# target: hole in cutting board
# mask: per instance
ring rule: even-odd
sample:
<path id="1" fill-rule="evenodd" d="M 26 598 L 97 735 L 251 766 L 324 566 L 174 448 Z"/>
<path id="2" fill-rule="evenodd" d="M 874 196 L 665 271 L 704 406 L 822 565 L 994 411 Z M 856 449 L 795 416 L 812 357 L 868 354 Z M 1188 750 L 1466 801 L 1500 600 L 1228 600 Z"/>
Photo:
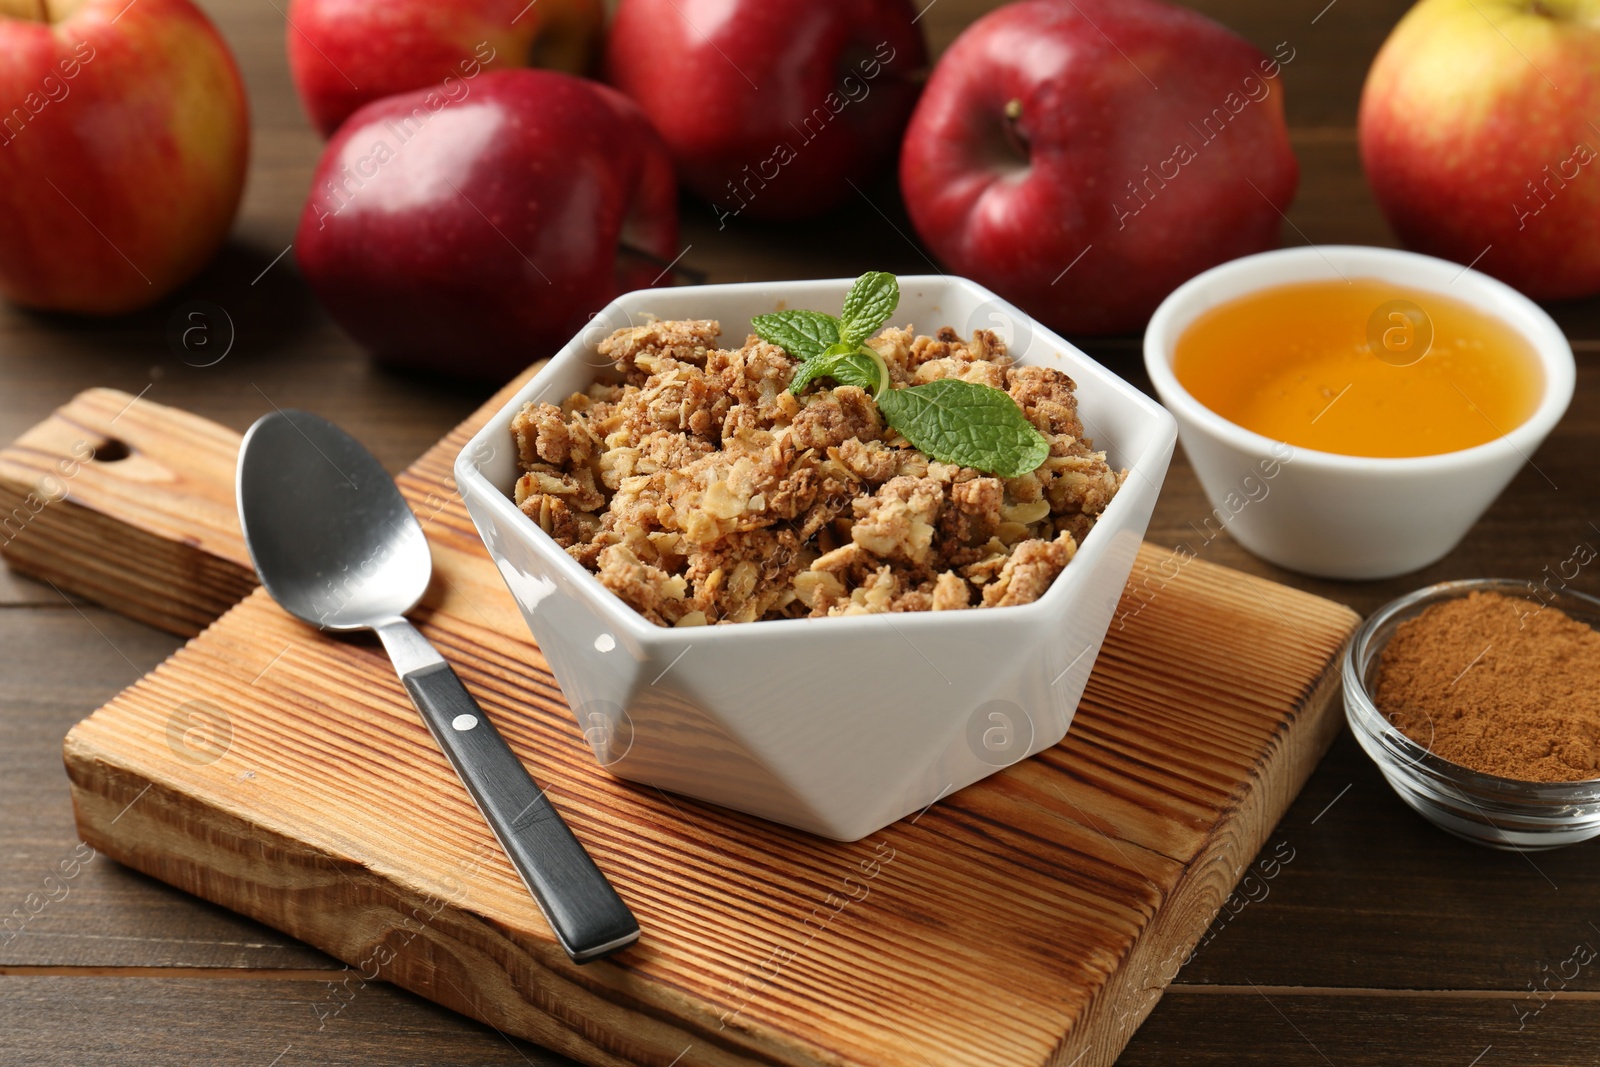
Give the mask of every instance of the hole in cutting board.
<path id="1" fill-rule="evenodd" d="M 115 438 L 108 438 L 94 446 L 91 458 L 95 462 L 109 463 L 124 460 L 132 454 L 130 447 L 124 442 Z"/>

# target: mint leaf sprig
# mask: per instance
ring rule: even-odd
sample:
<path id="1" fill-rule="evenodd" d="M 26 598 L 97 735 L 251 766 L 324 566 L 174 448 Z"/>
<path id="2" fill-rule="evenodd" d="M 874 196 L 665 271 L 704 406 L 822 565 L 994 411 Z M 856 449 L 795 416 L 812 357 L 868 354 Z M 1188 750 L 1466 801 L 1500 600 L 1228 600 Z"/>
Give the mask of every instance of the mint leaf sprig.
<path id="1" fill-rule="evenodd" d="M 1037 469 L 1050 454 L 1050 444 L 1026 418 L 1012 398 L 1004 391 L 982 384 L 949 377 L 913 387 L 887 390 L 875 398 L 888 423 L 916 447 L 939 461 L 977 469 L 1004 478 L 1015 478 Z"/>
<path id="2" fill-rule="evenodd" d="M 882 272 L 868 272 L 856 280 L 846 297 L 840 317 L 809 310 L 790 310 L 756 316 L 751 323 L 758 336 L 808 365 L 821 358 L 829 362 L 797 375 L 790 391 L 797 394 L 816 377 L 826 375 L 840 383 L 875 389 L 879 380 L 877 368 L 883 363 L 880 357 L 864 344 L 892 315 L 899 302 L 899 288 L 895 276 Z M 837 369 L 852 376 L 848 381 L 832 372 Z"/>
<path id="3" fill-rule="evenodd" d="M 757 336 L 802 361 L 791 381 L 790 391 L 797 395 L 819 377 L 871 391 L 888 424 L 916 448 L 938 461 L 970 467 L 1007 479 L 1036 470 L 1049 455 L 1049 442 L 1030 424 L 1009 394 L 987 385 L 949 378 L 900 389 L 893 388 L 887 363 L 864 342 L 879 330 L 899 304 L 899 286 L 893 274 L 870 271 L 858 278 L 845 298 L 840 318 L 810 310 L 789 310 L 754 317 L 752 324 Z"/>

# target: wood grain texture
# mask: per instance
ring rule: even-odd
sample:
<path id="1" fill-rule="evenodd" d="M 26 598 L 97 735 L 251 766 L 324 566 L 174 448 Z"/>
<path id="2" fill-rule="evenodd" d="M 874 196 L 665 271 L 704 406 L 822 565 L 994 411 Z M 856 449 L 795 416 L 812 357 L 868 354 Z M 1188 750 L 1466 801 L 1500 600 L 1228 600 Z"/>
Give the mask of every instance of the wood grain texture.
<path id="1" fill-rule="evenodd" d="M 1199 562 L 1177 567 L 1160 549 L 1145 549 L 1140 565 L 1170 576 L 1128 598 L 1066 742 L 865 841 L 845 846 L 612 779 L 594 764 L 448 480 L 449 462 L 492 403 L 399 478 L 433 545 L 437 577 L 417 616 L 641 917 L 645 941 L 611 961 L 576 969 L 559 950 L 374 645 L 328 640 L 292 621 L 258 590 L 146 678 L 73 730 L 65 745 L 79 827 L 87 843 L 132 867 L 258 919 L 413 991 L 588 1063 L 848 1063 L 1108 1064 L 1148 1012 L 1322 752 L 1339 723 L 1330 661 L 1356 620 L 1341 606 Z M 996 1034 L 995 1005 L 1005 1005 L 1005 1029 Z"/>
<path id="2" fill-rule="evenodd" d="M 207 1065 L 211 1067 L 304 1067 L 308 1064 L 335 1067 L 418 1067 L 447 1064 L 451 1067 L 563 1067 L 571 1062 L 485 1028 L 464 1026 L 454 1014 L 389 986 L 369 985 L 344 989 L 345 974 L 332 970 L 316 977 L 276 982 L 248 976 L 153 975 L 140 978 L 66 975 L 0 975 L 0 1045 L 6 1063 L 39 1067 Z M 342 990 L 342 1012 L 320 1020 L 315 1010 L 334 989 Z"/>
<path id="3" fill-rule="evenodd" d="M 0 612 L 0 644 L 7 669 L 0 673 L 0 874 L 0 972 L 13 967 L 174 969 L 187 967 L 273 969 L 337 966 L 322 953 L 222 908 L 206 904 L 104 858 L 81 852 L 74 825 L 69 785 L 61 765 L 61 743 L 70 726 L 171 654 L 180 643 L 174 638 L 101 609 L 72 607 L 44 586 L 56 609 Z M 0 1041 L 0 1063 L 27 1062 Z"/>
<path id="4" fill-rule="evenodd" d="M 225 979 L 172 975 L 131 978 L 0 975 L 0 1046 L 13 1062 L 35 1067 L 222 1065 L 277 1067 L 433 1067 L 565 1067 L 570 1061 L 481 1027 L 465 1025 L 451 1013 L 391 987 L 371 984 L 353 995 L 340 1015 L 320 1026 L 313 1009 L 337 974 L 314 980 L 270 981 L 248 976 Z M 1589 1067 L 1600 1044 L 1600 1003 L 1593 998 L 1559 997 L 1520 1032 L 1508 997 L 1461 996 L 1457 991 L 1373 993 L 1242 985 L 1206 989 L 1176 988 L 1128 1046 L 1119 1067 L 1237 1067 L 1242 1061 L 1286 1067 L 1396 1063 L 1410 1067 L 1467 1067 L 1490 1046 L 1478 1065 Z"/>
<path id="5" fill-rule="evenodd" d="M 1564 957 L 1593 916 L 1600 852 L 1580 847 L 1535 860 L 1559 890 L 1517 857 L 1495 857 L 1429 828 L 1398 801 L 1346 735 L 1340 739 L 1255 862 L 1267 862 L 1282 841 L 1300 850 L 1264 899 L 1217 923 L 1178 983 L 1221 983 L 1212 996 L 1167 995 L 1118 1062 L 1162 1067 L 1408 1064 L 1466 1067 L 1493 1041 L 1481 1064 L 1594 1064 L 1600 1013 L 1588 1002 L 1557 1000 L 1523 1033 L 1478 1032 L 1510 1014 L 1506 1000 Z M 483 400 L 489 388 L 375 367 L 318 309 L 289 254 L 267 269 L 290 242 L 321 142 L 307 127 L 286 75 L 283 10 L 257 0 L 198 0 L 234 48 L 250 92 L 254 139 L 247 199 L 227 249 L 197 279 L 149 312 L 111 320 L 78 320 L 0 307 L 0 441 L 10 441 L 79 390 L 104 383 L 206 416 L 239 431 L 276 403 L 328 414 L 369 444 L 391 470 L 400 469 Z M 526 1046 L 512 1050 L 493 1032 L 380 983 L 366 987 L 340 1017 L 318 1032 L 307 984 L 147 977 L 0 979 L 0 1062 L 57 1065 L 211 1063 L 265 1066 L 292 1044 L 277 1067 L 311 1064 L 555 1063 L 555 1058 Z M 57 743 L 70 725 L 136 673 L 53 589 L 0 571 L 0 850 L 0 912 L 19 903 L 57 857 L 75 846 Z M 1303 176 L 1282 240 L 1394 243 L 1362 178 L 1352 123 L 1369 56 L 1411 0 L 1195 0 L 1193 5 L 1267 49 L 1288 39 L 1299 53 L 1285 72 L 1285 100 Z M 1367 610 L 1429 581 L 1491 574 L 1533 578 L 1594 534 L 1600 401 L 1600 301 L 1550 306 L 1579 353 L 1578 391 L 1569 415 L 1534 460 L 1556 485 L 1525 469 L 1457 551 L 1422 574 L 1377 583 L 1327 583 L 1278 571 L 1225 537 L 1204 546 L 1201 558 Z M 138 874 L 109 864 L 91 867 L 16 945 L 32 963 L 128 967 L 313 966 L 318 953 Z M 684 200 L 686 263 L 721 281 L 860 273 L 896 259 L 893 269 L 931 269 L 914 246 L 892 182 L 876 183 L 839 215 L 794 227 L 734 224 L 719 232 L 705 205 Z M 166 330 L 178 307 L 195 298 L 223 306 L 238 328 L 233 353 L 217 365 L 171 346 Z M 1157 545 L 1183 545 L 1189 522 L 1210 510 L 1180 452 L 1169 473 L 1148 538 Z M 1269 990 L 1273 1005 L 1316 1040 L 1324 1059 L 1250 985 L 1483 989 L 1486 1000 Z M 1000 0 L 917 0 L 930 41 L 937 48 Z M 142 639 L 139 627 L 86 607 L 89 617 L 143 668 L 160 659 L 166 638 Z M 1142 382 L 1137 337 L 1077 340 L 1131 381 Z M 1585 572 L 1574 587 L 1600 594 L 1597 578 Z M 1009 1025 L 1003 1004 L 992 1012 L 996 1031 Z"/>
<path id="6" fill-rule="evenodd" d="M 1179 980 L 1187 984 L 1239 986 L 1251 981 L 1267 986 L 1461 990 L 1512 999 L 1531 996 L 1529 987 L 1549 980 L 1551 990 L 1600 992 L 1600 967 L 1562 967 L 1579 943 L 1600 947 L 1595 901 L 1600 898 L 1600 858 L 1593 849 L 1571 848 L 1534 856 L 1494 852 L 1444 834 L 1403 805 L 1347 730 L 1335 743 L 1289 815 L 1277 827 L 1254 869 L 1261 873 L 1221 913 Z M 1562 1062 L 1559 1044 L 1544 1049 L 1553 1062 Z M 1290 863 L 1270 866 L 1274 853 L 1293 856 Z"/>
<path id="7" fill-rule="evenodd" d="M 61 592 L 80 595 L 129 617 L 180 635 L 194 635 L 256 585 L 230 492 L 239 436 L 211 422 L 107 388 L 85 391 L 0 452 L 0 551 L 15 572 L 53 583 Z"/>
<path id="8" fill-rule="evenodd" d="M 234 498 L 234 475 L 241 435 L 208 420 L 113 389 L 87 389 L 0 452 L 0 552 L 14 572 L 52 585 L 59 595 L 74 595 L 180 636 L 193 636 L 258 585 L 241 533 Z M 433 487 L 419 489 L 420 513 L 430 522 L 445 504 L 434 488 L 455 495 L 447 468 Z M 491 405 L 509 395 L 543 363 L 535 364 L 492 396 Z"/>
<path id="9" fill-rule="evenodd" d="M 1449 990 L 1378 993 L 1310 988 L 1283 988 L 1258 982 L 1222 987 L 1187 987 L 1164 1002 L 1161 1017 L 1139 1033 L 1120 1062 L 1122 1067 L 1237 1067 L 1241 1038 L 1249 1044 L 1249 1061 L 1284 1067 L 1345 1067 L 1352 1064 L 1402 1064 L 1406 1067 L 1543 1067 L 1590 1067 L 1600 1045 L 1600 1002 L 1594 995 L 1558 997 L 1522 1027 L 1515 1009 L 1525 992 L 1493 996 Z"/>

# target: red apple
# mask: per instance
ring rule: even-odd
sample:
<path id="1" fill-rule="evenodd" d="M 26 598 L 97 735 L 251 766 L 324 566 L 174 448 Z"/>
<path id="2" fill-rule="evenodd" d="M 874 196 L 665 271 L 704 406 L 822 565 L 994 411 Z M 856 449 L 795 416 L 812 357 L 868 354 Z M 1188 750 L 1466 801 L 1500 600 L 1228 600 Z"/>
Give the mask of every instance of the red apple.
<path id="1" fill-rule="evenodd" d="M 1424 0 L 1409 11 L 1381 49 L 1369 73 L 1361 101 L 1359 124 L 1361 156 L 1371 187 L 1392 228 L 1408 247 L 1488 271 L 1537 299 L 1575 298 L 1600 292 L 1600 82 L 1600 35 L 1595 32 L 1593 4 L 1549 3 L 1476 4 L 1469 0 Z"/>
<path id="2" fill-rule="evenodd" d="M 485 69 L 510 69 L 533 65 L 579 74 L 589 69 L 604 22 L 603 0 L 294 0 L 288 12 L 287 43 L 292 77 L 305 110 L 325 138 L 362 105 L 406 90 L 447 86 L 447 81 L 472 78 Z"/>
<path id="3" fill-rule="evenodd" d="M 20 303 L 44 309 L 113 315 L 152 304 L 184 282 L 211 258 L 226 236 L 240 200 L 248 157 L 249 117 L 242 83 L 230 53 L 210 22 L 187 0 L 86 0 L 80 3 L 8 0 L 0 12 L 0 292 Z"/>
<path id="4" fill-rule="evenodd" d="M 791 218 L 818 215 L 854 194 L 850 182 L 865 183 L 891 156 L 917 93 L 913 77 L 927 61 L 911 0 L 621 0 L 606 46 L 607 79 L 638 102 L 670 147 L 683 182 L 711 203 L 723 225 L 735 217 Z"/>
<path id="5" fill-rule="evenodd" d="M 659 137 L 631 101 L 602 85 L 552 71 L 489 72 L 456 84 L 457 97 L 433 89 L 401 94 L 365 106 L 342 125 L 323 153 L 297 233 L 295 250 L 305 277 L 336 319 L 357 340 L 385 361 L 480 377 L 506 377 L 568 341 L 592 314 L 620 293 L 668 280 L 662 266 L 677 255 L 676 193 L 670 158 Z M 625 245 L 657 261 L 618 252 Z"/>
<path id="6" fill-rule="evenodd" d="M 1150 0 L 1021 0 L 980 18 L 955 41 L 934 70 L 908 128 L 901 155 L 901 187 L 912 222 L 927 245 L 949 269 L 982 282 L 1057 330 L 1084 334 L 1138 330 L 1163 297 L 1183 281 L 1220 262 L 1277 246 L 1282 211 L 1291 202 L 1299 177 L 1284 121 L 1280 68 L 1295 57 L 1286 43 L 1270 58 L 1220 25 L 1191 11 Z"/>

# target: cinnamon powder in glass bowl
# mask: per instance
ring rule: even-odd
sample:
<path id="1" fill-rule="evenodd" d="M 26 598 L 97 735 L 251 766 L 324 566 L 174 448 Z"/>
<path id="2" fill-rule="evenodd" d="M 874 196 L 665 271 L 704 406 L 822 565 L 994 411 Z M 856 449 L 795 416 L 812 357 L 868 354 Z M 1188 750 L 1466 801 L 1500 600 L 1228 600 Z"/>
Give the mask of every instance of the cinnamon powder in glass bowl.
<path id="1" fill-rule="evenodd" d="M 1556 847 L 1600 835 L 1600 631 L 1600 600 L 1568 590 L 1555 591 L 1523 581 L 1486 579 L 1446 583 L 1421 590 L 1381 608 L 1358 630 L 1345 654 L 1343 673 L 1347 717 L 1355 736 L 1405 802 L 1447 831 L 1493 847 L 1530 850 Z"/>
<path id="2" fill-rule="evenodd" d="M 1600 777 L 1600 632 L 1552 607 L 1499 593 L 1474 591 L 1463 597 L 1438 602 L 1398 627 L 1382 652 L 1373 697 L 1380 711 L 1407 736 L 1442 757 L 1483 773 L 1526 781 L 1561 782 Z"/>

